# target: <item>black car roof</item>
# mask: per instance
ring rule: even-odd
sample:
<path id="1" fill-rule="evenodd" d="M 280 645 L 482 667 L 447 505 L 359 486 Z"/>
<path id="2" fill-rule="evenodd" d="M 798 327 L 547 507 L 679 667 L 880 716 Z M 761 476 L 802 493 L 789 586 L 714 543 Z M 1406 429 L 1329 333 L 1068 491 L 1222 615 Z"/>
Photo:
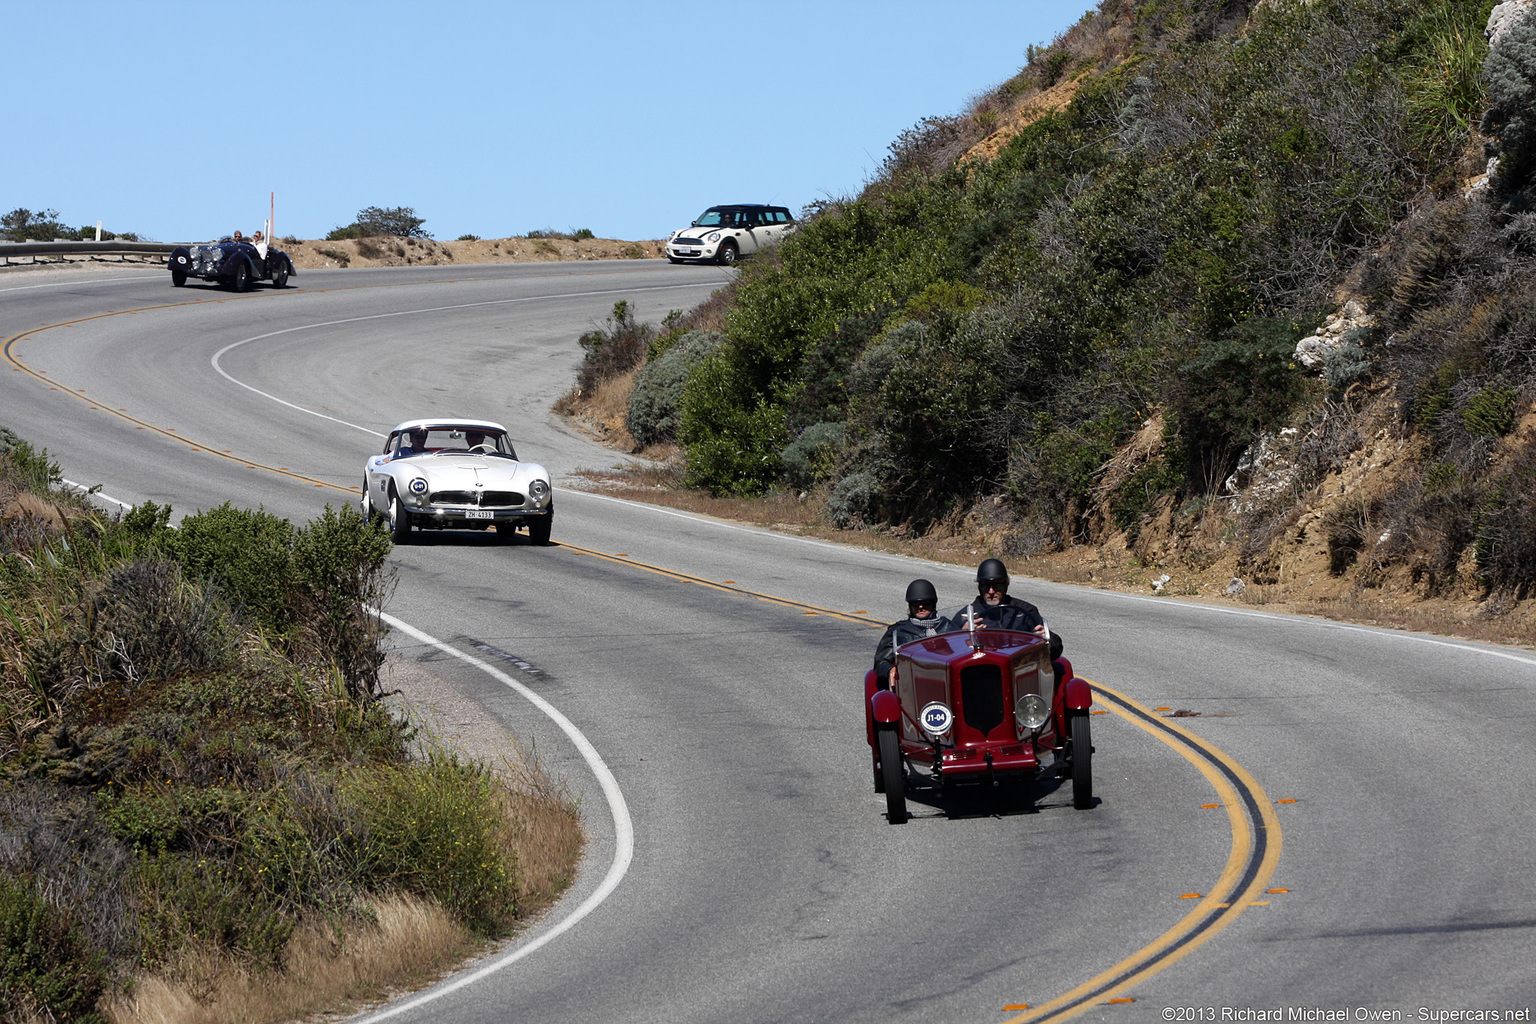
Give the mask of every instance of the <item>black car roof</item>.
<path id="1" fill-rule="evenodd" d="M 725 211 L 767 209 L 788 209 L 780 206 L 774 206 L 767 204 L 725 204 L 710 207 L 709 210 L 718 210 Z"/>

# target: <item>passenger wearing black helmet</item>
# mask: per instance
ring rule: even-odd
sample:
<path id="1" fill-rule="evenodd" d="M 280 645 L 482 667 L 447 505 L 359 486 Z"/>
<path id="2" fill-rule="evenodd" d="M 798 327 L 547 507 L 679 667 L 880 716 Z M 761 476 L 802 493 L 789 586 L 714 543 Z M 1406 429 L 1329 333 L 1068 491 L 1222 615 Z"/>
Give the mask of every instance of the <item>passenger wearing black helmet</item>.
<path id="1" fill-rule="evenodd" d="M 1062 642 L 1059 636 L 1051 631 L 1037 607 L 1028 602 L 1008 595 L 1009 578 L 1005 565 L 997 558 L 988 558 L 979 565 L 976 577 L 979 597 L 971 604 L 960 608 L 951 617 L 955 629 L 969 629 L 973 621 L 977 628 L 997 628 L 1033 633 L 1049 639 L 1052 658 L 1060 657 L 1062 650 Z"/>
<path id="2" fill-rule="evenodd" d="M 874 668 L 883 688 L 892 688 L 895 680 L 895 648 L 914 640 L 954 631 L 955 627 L 949 620 L 936 615 L 937 594 L 933 584 L 924 578 L 911 581 L 905 593 L 910 617 L 890 624 L 876 648 Z"/>

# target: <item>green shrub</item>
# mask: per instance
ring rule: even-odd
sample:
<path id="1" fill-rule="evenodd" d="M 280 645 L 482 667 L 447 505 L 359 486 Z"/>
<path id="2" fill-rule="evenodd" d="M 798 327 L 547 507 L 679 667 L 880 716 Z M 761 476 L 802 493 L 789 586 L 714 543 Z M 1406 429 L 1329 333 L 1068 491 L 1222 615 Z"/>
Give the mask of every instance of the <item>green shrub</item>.
<path id="1" fill-rule="evenodd" d="M 260 510 L 238 509 L 228 502 L 214 509 L 184 517 L 175 533 L 175 553 L 191 576 L 215 581 L 235 606 L 269 629 L 281 634 L 288 631 L 293 621 L 289 589 L 294 528 L 287 520 Z"/>
<path id="2" fill-rule="evenodd" d="M 371 522 L 349 503 L 334 511 L 328 503 L 322 515 L 292 535 L 291 573 L 296 584 L 299 619 L 316 658 L 328 658 L 339 669 L 353 695 L 370 696 L 379 694 L 379 668 L 384 658 L 380 644 L 384 632 L 374 611 L 387 601 L 393 579 L 385 563 L 392 544 L 382 522 Z"/>
<path id="3" fill-rule="evenodd" d="M 480 236 L 473 234 L 464 234 L 455 239 L 458 241 L 475 241 L 480 240 Z"/>
<path id="4" fill-rule="evenodd" d="M 94 1024 L 105 1019 L 95 1006 L 108 984 L 107 964 L 89 946 L 86 936 L 66 911 L 54 906 L 38 889 L 36 881 L 27 877 L 15 878 L 0 873 L 0 997 L 8 1008 L 6 1018 L 21 1021 L 27 1017 Z"/>
<path id="5" fill-rule="evenodd" d="M 595 239 L 594 233 L 588 228 L 574 229 L 570 234 L 571 238 L 576 241 Z"/>
<path id="6" fill-rule="evenodd" d="M 47 449 L 38 450 L 7 428 L 0 427 L 0 473 L 23 488 L 37 494 L 45 494 L 62 480 L 62 470 L 58 463 L 49 461 Z"/>
<path id="7" fill-rule="evenodd" d="M 845 430 L 843 423 L 823 422 L 809 426 L 780 454 L 785 474 L 791 485 L 800 488 L 810 487 L 832 476 Z"/>
<path id="8" fill-rule="evenodd" d="M 482 934 L 493 934 L 514 915 L 518 868 L 504 841 L 505 817 L 496 801 L 494 783 L 486 771 L 443 755 L 434 755 L 424 766 L 353 773 L 342 788 L 342 799 L 355 806 L 367 844 L 358 850 L 358 878 L 434 898 L 458 918 Z"/>
<path id="9" fill-rule="evenodd" d="M 586 395 L 601 382 L 630 370 L 644 359 L 650 344 L 657 335 L 654 325 L 637 322 L 627 300 L 617 300 L 603 326 L 582 334 L 578 341 L 585 354 L 583 363 L 577 374 L 577 388 Z"/>
<path id="10" fill-rule="evenodd" d="M 1307 380 L 1292 361 L 1296 339 L 1306 333 L 1299 323 L 1256 317 L 1202 346 L 1175 372 L 1173 413 L 1187 459 L 1187 486 L 1195 493 L 1210 493 L 1231 473 L 1239 456 L 1260 432 L 1279 426 L 1306 392 Z"/>
<path id="11" fill-rule="evenodd" d="M 637 376 L 626 411 L 626 428 L 640 447 L 675 439 L 680 423 L 680 406 L 685 384 L 694 367 L 719 347 L 724 337 L 714 332 L 692 331 L 678 337 L 670 347 L 649 361 Z"/>
<path id="12" fill-rule="evenodd" d="M 1495 385 L 1483 388 L 1471 397 L 1461 411 L 1461 420 L 1467 431 L 1475 436 L 1490 437 L 1501 437 L 1513 430 L 1516 419 L 1515 412 L 1519 394 L 1515 389 Z"/>

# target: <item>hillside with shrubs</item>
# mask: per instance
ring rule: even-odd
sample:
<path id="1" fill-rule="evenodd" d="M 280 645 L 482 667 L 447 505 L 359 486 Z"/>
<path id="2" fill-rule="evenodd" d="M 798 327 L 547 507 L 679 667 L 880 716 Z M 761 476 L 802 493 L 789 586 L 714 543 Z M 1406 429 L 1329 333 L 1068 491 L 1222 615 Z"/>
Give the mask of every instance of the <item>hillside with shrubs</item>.
<path id="1" fill-rule="evenodd" d="M 383 629 L 375 610 L 391 591 L 388 534 L 347 505 L 300 527 L 264 511 L 221 506 L 172 521 L 171 507 L 146 504 L 115 517 L 59 486 L 59 466 L 25 440 L 0 427 L 0 1020 L 8 1022 L 260 1021 L 290 1019 L 425 979 L 553 899 L 569 880 L 582 841 L 574 807 L 536 773 L 517 780 L 434 744 L 382 699 Z"/>
<path id="2" fill-rule="evenodd" d="M 1343 600 L 1370 594 L 1472 603 L 1484 617 L 1529 607 L 1536 594 L 1536 191 L 1536 19 L 1527 0 L 1335 0 L 1103 2 L 1049 46 L 1030 47 L 1026 67 L 957 116 L 928 118 L 896 139 L 880 172 L 857 196 L 817 204 L 791 239 L 744 268 L 709 310 L 672 318 L 636 366 L 609 363 L 635 380 L 627 412 L 632 437 L 681 447 L 686 485 L 720 495 L 803 494 L 830 528 L 909 536 L 952 534 L 1025 565 L 1076 549 L 1143 570 L 1240 589 L 1302 587 Z M 614 350 L 587 344 L 589 368 Z"/>

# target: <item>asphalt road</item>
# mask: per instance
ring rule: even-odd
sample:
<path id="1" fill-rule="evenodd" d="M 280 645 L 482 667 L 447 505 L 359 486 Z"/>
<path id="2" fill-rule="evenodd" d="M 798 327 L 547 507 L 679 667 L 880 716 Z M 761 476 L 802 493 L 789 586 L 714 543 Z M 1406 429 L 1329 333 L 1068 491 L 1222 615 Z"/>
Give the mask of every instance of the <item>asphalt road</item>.
<path id="1" fill-rule="evenodd" d="M 1403 1014 L 1471 1007 L 1523 1009 L 1536 1002 L 1533 712 L 1536 656 L 1528 651 L 1020 579 L 1013 589 L 1041 605 L 1080 673 L 1108 688 L 1094 721 L 1096 808 L 1074 812 L 1068 791 L 1043 786 L 1033 811 L 985 802 L 914 803 L 911 823 L 892 828 L 871 785 L 858 688 L 882 620 L 897 617 L 906 581 L 928 575 L 948 608 L 966 598 L 968 571 L 785 536 L 578 492 L 561 481 L 623 458 L 577 437 L 547 413 L 581 357 L 574 340 L 624 298 L 649 322 L 702 300 L 726 272 L 647 261 L 302 273 L 285 292 L 171 288 L 164 271 L 0 275 L 0 422 L 48 449 L 69 478 L 124 502 L 167 501 L 181 513 L 230 501 L 301 521 L 354 496 L 364 460 L 392 424 L 411 416 L 459 413 L 508 423 L 522 455 L 546 463 L 558 481 L 554 546 L 500 545 L 473 533 L 396 549 L 395 643 L 525 738 L 579 792 L 592 842 L 573 892 L 520 941 L 415 1004 L 395 1003 L 394 1021 L 920 1021 L 1250 1019 L 1226 1011 L 1314 1008 Z M 591 746 L 587 754 L 508 681 L 550 703 Z"/>

